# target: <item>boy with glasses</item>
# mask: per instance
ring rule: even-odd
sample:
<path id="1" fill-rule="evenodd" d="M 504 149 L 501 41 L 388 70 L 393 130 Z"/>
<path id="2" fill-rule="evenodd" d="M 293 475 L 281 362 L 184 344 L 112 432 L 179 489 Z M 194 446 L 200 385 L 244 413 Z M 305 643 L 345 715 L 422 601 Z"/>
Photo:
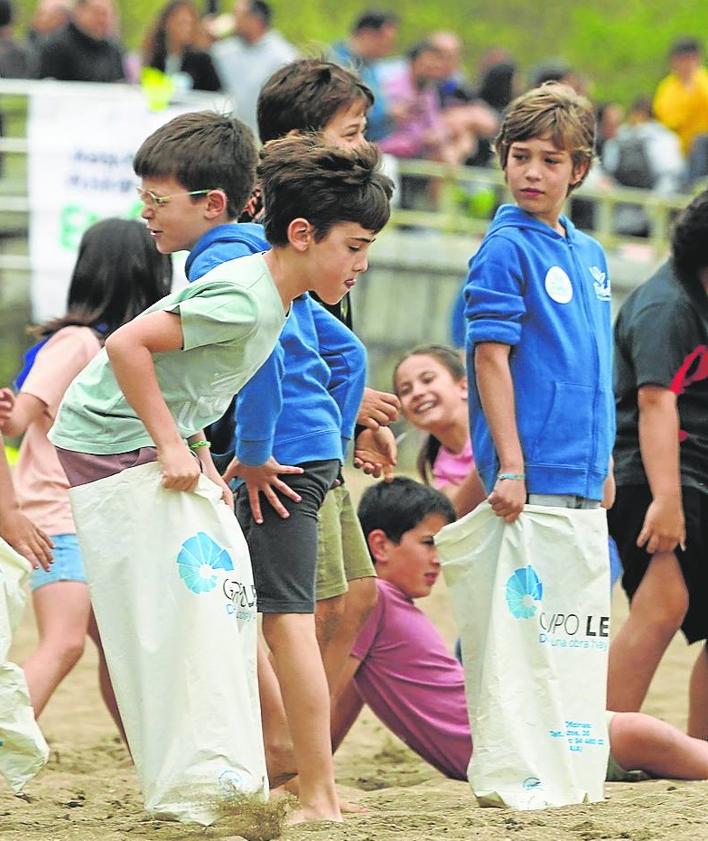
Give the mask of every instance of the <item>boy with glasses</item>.
<path id="1" fill-rule="evenodd" d="M 110 336 L 104 349 L 69 388 L 51 435 L 72 488 L 75 518 L 92 585 L 92 599 L 121 711 L 130 705 L 133 716 L 123 716 L 131 750 L 160 730 L 165 712 L 148 701 L 165 690 L 160 676 L 169 673 L 172 716 L 189 709 L 195 686 L 218 684 L 208 695 L 208 734 L 190 726 L 189 715 L 176 716 L 169 745 L 159 745 L 159 767 L 170 770 L 173 746 L 185 742 L 193 746 L 195 768 L 186 766 L 180 789 L 196 773 L 185 799 L 201 799 L 223 775 L 223 751 L 208 739 L 226 742 L 235 726 L 242 741 L 260 737 L 260 721 L 240 717 L 221 693 L 221 676 L 211 673 L 194 654 L 214 646 L 212 616 L 190 626 L 190 659 L 176 656 L 168 641 L 178 614 L 168 608 L 182 595 L 180 575 L 193 592 L 204 594 L 215 588 L 221 570 L 236 562 L 242 572 L 241 601 L 234 608 L 239 625 L 252 622 L 256 609 L 250 595 L 250 567 L 241 533 L 235 535 L 228 562 L 222 554 L 206 569 L 176 571 L 171 552 L 155 551 L 141 573 L 166 605 L 158 643 L 152 644 L 154 621 L 142 596 L 138 599 L 120 568 L 145 555 L 144 544 L 154 523 L 161 523 L 160 546 L 183 528 L 178 510 L 160 490 L 209 493 L 201 473 L 218 485 L 227 503 L 233 498 L 213 465 L 202 429 L 222 416 L 232 398 L 264 362 L 275 345 L 293 299 L 312 289 L 333 304 L 347 292 L 346 281 L 365 268 L 367 247 L 388 219 L 391 184 L 378 170 L 379 154 L 370 145 L 348 152 L 325 148 L 313 137 L 291 137 L 275 142 L 262 152 L 259 175 L 271 205 L 264 229 L 274 247 L 267 253 L 222 263 L 185 289 L 168 296 Z M 143 188 L 164 202 L 150 200 L 141 213 L 161 253 L 190 249 L 212 230 L 236 217 L 252 190 L 256 154 L 250 132 L 236 119 L 206 112 L 179 116 L 148 137 L 133 160 Z M 255 633 L 244 650 L 235 621 L 219 644 L 234 658 L 237 639 L 248 675 L 229 674 L 252 699 L 255 692 Z M 122 604 L 125 646 L 131 646 L 145 668 L 131 669 L 130 656 L 103 633 L 102 620 L 116 602 Z M 304 690 L 314 682 L 307 670 L 313 654 L 303 645 L 298 653 Z M 144 482 L 155 483 L 154 499 L 145 510 L 134 502 L 133 487 L 144 495 Z M 338 808 L 315 803 L 307 818 L 339 818 Z M 145 767 L 136 756 L 145 791 L 153 783 Z M 94 490 L 95 506 L 85 486 L 102 481 Z M 135 472 L 151 462 L 158 462 L 156 470 Z M 350 249 L 350 239 L 357 239 L 357 251 Z"/>

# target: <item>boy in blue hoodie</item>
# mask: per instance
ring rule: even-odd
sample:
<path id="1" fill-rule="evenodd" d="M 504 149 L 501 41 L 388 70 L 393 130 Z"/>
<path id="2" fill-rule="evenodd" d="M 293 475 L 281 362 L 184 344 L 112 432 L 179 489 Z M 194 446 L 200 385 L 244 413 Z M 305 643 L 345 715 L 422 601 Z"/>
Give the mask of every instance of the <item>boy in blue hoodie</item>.
<path id="1" fill-rule="evenodd" d="M 346 484 L 340 481 L 326 495 L 318 514 L 318 550 L 315 595 L 315 624 L 330 691 L 334 691 L 342 667 L 357 634 L 376 600 L 375 574 Z M 373 94 L 352 71 L 318 58 L 300 59 L 276 71 L 264 85 L 258 100 L 258 123 L 260 138 L 265 143 L 291 132 L 319 130 L 325 143 L 346 148 L 362 145 Z M 388 424 L 397 417 L 398 397 L 365 387 L 361 400 L 361 382 L 350 382 L 359 392 L 360 406 L 354 406 L 353 389 L 346 398 L 342 391 L 353 370 L 363 371 L 365 364 L 352 331 L 352 310 L 348 294 L 333 307 L 313 296 L 340 324 L 326 318 L 318 304 L 310 304 L 318 320 L 318 340 L 313 347 L 333 370 L 329 390 L 342 410 L 343 456 L 350 438 L 353 442 L 354 465 L 377 475 L 395 462 L 395 442 Z M 302 431 L 308 429 L 322 440 L 304 404 L 313 382 L 303 379 L 302 356 L 290 349 L 283 382 L 283 406 L 274 439 L 277 452 L 302 460 L 314 442 Z M 260 495 L 283 517 L 288 513 L 278 496 L 295 499 L 288 476 L 282 481 L 261 476 L 254 481 L 254 470 L 248 478 L 250 506 L 257 521 L 261 516 Z M 242 413 L 236 456 L 241 463 L 257 465 L 257 456 L 249 442 L 265 442 L 268 436 L 259 417 Z M 264 369 L 241 399 L 240 404 L 248 402 L 251 394 L 261 407 L 273 390 Z M 292 446 L 293 435 L 300 441 L 295 451 Z M 287 337 L 293 325 L 287 325 L 282 336 Z M 292 365 L 290 361 L 299 357 L 300 361 Z"/>
<path id="2" fill-rule="evenodd" d="M 592 160 L 595 126 L 592 105 L 567 87 L 552 82 L 523 94 L 507 110 L 495 145 L 515 204 L 501 206 L 472 262 L 465 294 L 466 304 L 471 433 L 477 466 L 494 513 L 512 523 L 527 503 L 574 508 L 594 508 L 611 499 L 610 460 L 615 428 L 612 377 L 611 293 L 605 255 L 598 242 L 576 229 L 561 211 L 568 194 L 582 183 Z"/>

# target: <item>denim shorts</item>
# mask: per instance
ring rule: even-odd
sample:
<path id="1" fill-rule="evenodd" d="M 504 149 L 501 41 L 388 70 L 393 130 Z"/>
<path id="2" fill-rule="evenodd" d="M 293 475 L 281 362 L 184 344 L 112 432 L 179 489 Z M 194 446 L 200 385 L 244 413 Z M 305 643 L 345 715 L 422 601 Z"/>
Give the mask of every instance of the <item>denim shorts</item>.
<path id="1" fill-rule="evenodd" d="M 33 570 L 29 578 L 29 588 L 33 591 L 45 585 L 63 581 L 76 581 L 86 583 L 86 577 L 81 557 L 78 539 L 75 534 L 62 534 L 51 536 L 54 544 L 53 553 L 53 561 L 48 572 L 41 568 Z"/>

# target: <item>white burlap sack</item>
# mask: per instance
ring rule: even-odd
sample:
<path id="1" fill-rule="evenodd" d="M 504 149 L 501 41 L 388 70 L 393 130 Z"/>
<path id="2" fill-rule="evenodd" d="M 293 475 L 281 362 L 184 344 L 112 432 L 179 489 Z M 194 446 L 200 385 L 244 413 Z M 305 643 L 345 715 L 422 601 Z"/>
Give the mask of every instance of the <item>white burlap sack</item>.
<path id="1" fill-rule="evenodd" d="M 264 798 L 268 790 L 262 735 L 256 671 L 257 617 L 252 573 L 247 545 L 233 513 L 220 500 L 220 489 L 203 476 L 195 493 L 168 491 L 161 487 L 159 466 L 153 462 L 71 490 L 71 498 L 95 613 L 116 695 L 148 812 L 160 817 L 210 824 L 218 818 L 218 801 L 235 791 Z"/>
<path id="2" fill-rule="evenodd" d="M 29 562 L 12 549 L 4 540 L 0 539 L 0 771 L 6 779 L 15 793 L 19 793 L 25 784 L 39 772 L 48 759 L 49 749 L 35 719 L 22 668 L 7 660 L 13 633 L 22 615 L 26 599 L 23 583 L 31 570 Z"/>
<path id="3" fill-rule="evenodd" d="M 530 809 L 601 800 L 608 756 L 608 740 L 605 716 L 607 652 L 609 639 L 609 562 L 605 511 L 527 506 L 515 524 L 506 524 L 485 504 L 439 533 L 436 540 L 462 641 L 467 700 L 474 747 L 468 771 L 469 782 L 480 804 Z"/>

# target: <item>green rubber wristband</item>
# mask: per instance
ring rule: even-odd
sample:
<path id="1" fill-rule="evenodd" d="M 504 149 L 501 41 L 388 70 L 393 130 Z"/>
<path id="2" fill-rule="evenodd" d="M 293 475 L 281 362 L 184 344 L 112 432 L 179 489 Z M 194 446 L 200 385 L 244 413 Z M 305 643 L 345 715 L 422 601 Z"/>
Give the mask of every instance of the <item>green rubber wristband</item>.
<path id="1" fill-rule="evenodd" d="M 207 440 L 199 440 L 188 445 L 189 449 L 193 451 L 197 450 L 203 447 L 211 448 L 211 443 Z"/>
<path id="2" fill-rule="evenodd" d="M 513 480 L 524 481 L 526 477 L 526 473 L 497 473 L 497 480 Z"/>

